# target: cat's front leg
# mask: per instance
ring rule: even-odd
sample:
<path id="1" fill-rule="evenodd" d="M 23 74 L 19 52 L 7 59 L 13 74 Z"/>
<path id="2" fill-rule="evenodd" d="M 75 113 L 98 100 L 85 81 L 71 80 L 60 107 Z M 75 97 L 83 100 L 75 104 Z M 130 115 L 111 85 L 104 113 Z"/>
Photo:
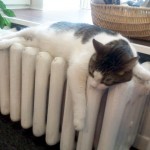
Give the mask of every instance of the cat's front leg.
<path id="1" fill-rule="evenodd" d="M 84 128 L 86 113 L 86 88 L 87 74 L 87 70 L 79 64 L 73 64 L 75 65 L 71 65 L 68 69 L 68 81 L 71 91 L 73 102 L 73 111 L 74 117 L 73 115 L 74 126 L 76 130 L 82 130 Z"/>
<path id="2" fill-rule="evenodd" d="M 0 41 L 5 40 L 11 39 L 19 37 L 24 37 L 27 41 L 28 38 L 32 38 L 34 34 L 34 29 L 35 31 L 34 27 L 29 27 L 31 28 L 26 28 L 16 32 L 11 32 L 5 35 L 0 36 Z"/>
<path id="3" fill-rule="evenodd" d="M 0 41 L 0 50 L 8 49 L 9 47 L 15 43 L 18 43 L 22 44 L 26 43 L 26 40 L 22 37 L 17 37 L 15 38 L 9 39 L 5 39 Z"/>
<path id="4" fill-rule="evenodd" d="M 135 67 L 134 66 L 133 71 L 134 75 L 144 81 L 150 81 L 150 71 L 142 66 L 141 64 L 137 63 Z"/>
<path id="5" fill-rule="evenodd" d="M 22 37 L 14 37 L 16 38 L 8 39 L 4 39 L 0 41 L 0 50 L 8 49 L 10 47 L 15 43 L 19 43 L 24 45 L 25 46 L 33 46 L 37 47 L 38 44 L 36 43 L 38 43 L 37 40 L 38 39 L 34 39 L 30 40 L 32 39 L 27 40 L 26 38 Z"/>

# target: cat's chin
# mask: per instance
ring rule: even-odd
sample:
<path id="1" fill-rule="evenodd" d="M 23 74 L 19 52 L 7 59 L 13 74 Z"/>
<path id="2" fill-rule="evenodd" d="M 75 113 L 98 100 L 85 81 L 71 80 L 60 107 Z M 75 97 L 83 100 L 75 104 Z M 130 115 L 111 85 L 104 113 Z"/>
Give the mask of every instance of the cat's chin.
<path id="1" fill-rule="evenodd" d="M 100 84 L 102 83 L 98 84 L 97 89 L 102 90 L 104 90 L 108 88 L 109 87 L 104 84 Z"/>
<path id="2" fill-rule="evenodd" d="M 90 80 L 90 84 L 91 86 L 100 90 L 105 90 L 105 89 L 109 87 L 104 84 L 100 83 L 96 81 L 92 78 Z"/>

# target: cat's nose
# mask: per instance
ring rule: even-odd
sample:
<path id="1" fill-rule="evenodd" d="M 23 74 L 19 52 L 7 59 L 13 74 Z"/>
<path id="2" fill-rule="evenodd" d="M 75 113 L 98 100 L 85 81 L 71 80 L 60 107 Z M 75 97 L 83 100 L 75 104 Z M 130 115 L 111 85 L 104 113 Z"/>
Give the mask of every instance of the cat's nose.
<path id="1" fill-rule="evenodd" d="M 101 79 L 100 84 L 104 84 L 103 79 L 102 81 Z"/>

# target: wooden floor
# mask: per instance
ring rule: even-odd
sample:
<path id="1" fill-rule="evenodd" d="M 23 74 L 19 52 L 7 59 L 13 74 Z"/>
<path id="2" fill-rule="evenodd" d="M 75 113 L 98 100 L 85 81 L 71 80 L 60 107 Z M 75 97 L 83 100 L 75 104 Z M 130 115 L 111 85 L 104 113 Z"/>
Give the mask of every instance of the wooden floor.
<path id="1" fill-rule="evenodd" d="M 22 9 L 18 10 L 14 10 L 15 13 L 17 18 L 30 21 L 38 23 L 42 23 L 53 22 L 62 21 L 79 22 L 92 23 L 91 15 L 91 11 L 89 10 L 81 10 L 65 11 L 44 11 L 29 9 Z"/>

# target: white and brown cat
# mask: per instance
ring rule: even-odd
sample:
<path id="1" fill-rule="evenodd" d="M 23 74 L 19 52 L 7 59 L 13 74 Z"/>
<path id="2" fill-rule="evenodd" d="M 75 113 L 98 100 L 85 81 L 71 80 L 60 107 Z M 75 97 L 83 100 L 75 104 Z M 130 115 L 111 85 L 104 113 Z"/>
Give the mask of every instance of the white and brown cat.
<path id="1" fill-rule="evenodd" d="M 54 57 L 63 57 L 67 61 L 69 65 L 67 74 L 73 100 L 74 121 L 74 125 L 76 130 L 81 130 L 84 126 L 84 122 L 86 115 L 86 81 L 89 74 L 93 79 L 92 86 L 96 87 L 98 86 L 103 88 L 109 86 L 120 83 L 130 81 L 134 75 L 144 81 L 150 80 L 150 72 L 145 69 L 139 64 L 138 59 L 137 52 L 131 44 L 126 38 L 119 34 L 112 31 L 101 28 L 94 25 L 80 23 L 58 22 L 48 26 L 42 26 L 26 28 L 18 32 L 0 38 L 0 50 L 8 48 L 14 43 L 17 42 L 24 44 L 26 46 L 33 46 L 38 48 L 43 51 L 47 51 L 51 55 Z"/>

